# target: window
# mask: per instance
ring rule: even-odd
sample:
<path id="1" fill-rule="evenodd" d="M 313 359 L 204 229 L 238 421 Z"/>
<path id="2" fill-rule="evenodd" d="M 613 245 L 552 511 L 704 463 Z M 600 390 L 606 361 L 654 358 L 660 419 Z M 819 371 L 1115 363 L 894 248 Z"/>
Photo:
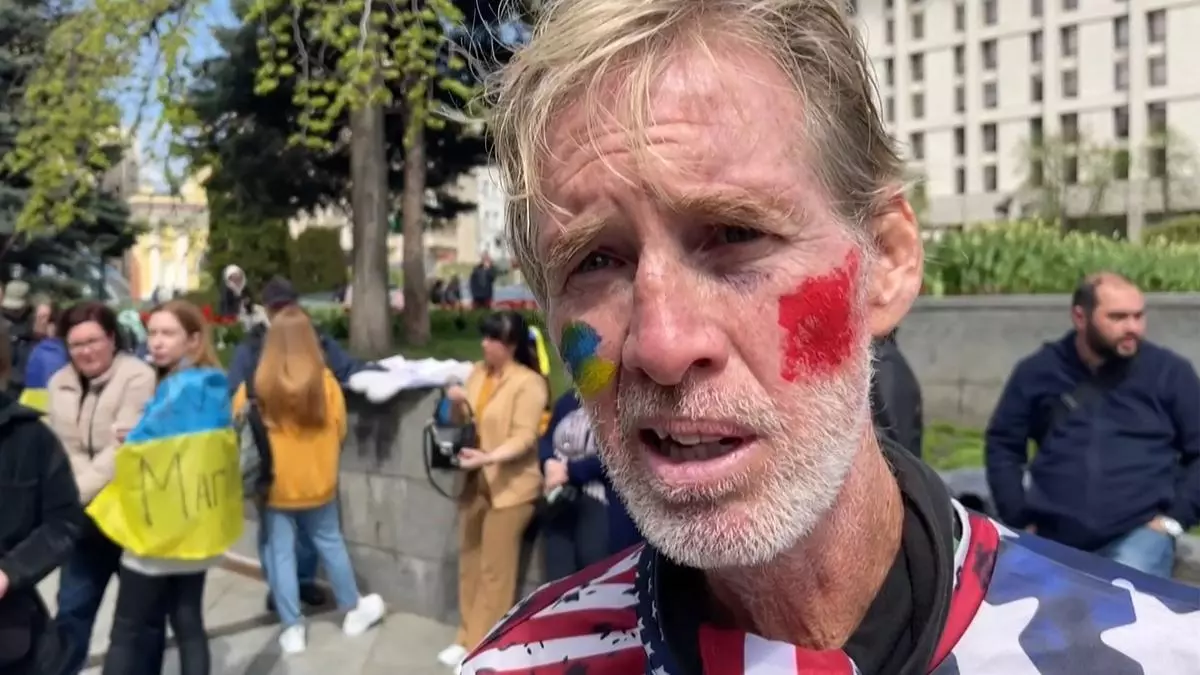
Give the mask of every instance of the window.
<path id="1" fill-rule="evenodd" d="M 1158 9 L 1147 13 L 1147 18 L 1148 42 L 1152 44 L 1158 44 L 1166 42 L 1166 14 L 1165 10 Z"/>
<path id="2" fill-rule="evenodd" d="M 1040 74 L 1036 74 L 1031 77 L 1031 102 L 1036 103 L 1041 103 L 1044 98 L 1044 85 L 1043 76 Z"/>
<path id="3" fill-rule="evenodd" d="M 1129 65 L 1127 60 L 1121 59 L 1114 64 L 1114 89 L 1120 92 L 1127 91 L 1129 87 Z"/>
<path id="4" fill-rule="evenodd" d="M 1168 164 L 1167 149 L 1162 146 L 1156 146 L 1151 148 L 1148 154 L 1148 169 L 1149 173 L 1152 178 L 1163 178 L 1167 176 Z"/>
<path id="5" fill-rule="evenodd" d="M 1063 170 L 1063 179 L 1066 184 L 1071 185 L 1079 184 L 1079 158 L 1075 155 L 1068 155 L 1065 159 Z"/>
<path id="6" fill-rule="evenodd" d="M 884 109 L 885 121 L 888 123 L 894 123 L 895 119 L 895 104 L 893 96 L 887 96 L 884 102 Z"/>
<path id="7" fill-rule="evenodd" d="M 983 170 L 984 191 L 988 193 L 993 193 L 997 191 L 997 167 L 994 165 L 986 165 Z"/>
<path id="8" fill-rule="evenodd" d="M 885 0 L 884 6 L 885 5 L 885 10 L 892 10 L 894 7 L 894 0 Z"/>
<path id="9" fill-rule="evenodd" d="M 1041 159 L 1036 158 L 1030 163 L 1029 176 L 1029 182 L 1034 187 L 1041 187 L 1044 183 L 1044 165 Z"/>
<path id="10" fill-rule="evenodd" d="M 996 82 L 986 82 L 983 87 L 983 106 L 987 109 L 995 109 L 998 105 L 998 95 Z"/>
<path id="11" fill-rule="evenodd" d="M 956 32 L 964 32 L 966 27 L 966 14 L 965 5 L 959 3 L 955 5 L 954 12 L 954 25 Z"/>
<path id="12" fill-rule="evenodd" d="M 1043 58 L 1043 33 L 1040 31 L 1036 31 L 1030 34 L 1030 57 L 1031 63 L 1037 64 L 1042 62 Z"/>
<path id="13" fill-rule="evenodd" d="M 914 119 L 923 119 L 925 114 L 924 98 L 923 93 L 918 92 L 911 95 L 911 113 Z"/>
<path id="14" fill-rule="evenodd" d="M 964 127 L 959 126 L 954 129 L 954 152 L 956 157 L 964 157 L 966 150 L 966 137 Z"/>
<path id="15" fill-rule="evenodd" d="M 1129 22 L 1127 16 L 1117 16 L 1113 22 L 1113 36 L 1114 46 L 1118 49 L 1126 49 L 1129 45 Z"/>
<path id="16" fill-rule="evenodd" d="M 1060 28 L 1060 52 L 1063 58 L 1076 57 L 1078 50 L 1078 30 L 1076 26 L 1064 26 Z"/>
<path id="17" fill-rule="evenodd" d="M 1126 149 L 1117 149 L 1113 154 L 1113 177 L 1117 180 L 1128 180 L 1130 172 L 1131 160 L 1130 150 Z"/>
<path id="18" fill-rule="evenodd" d="M 1029 132 L 1030 138 L 1030 142 L 1035 145 L 1041 144 L 1044 137 L 1043 121 L 1041 117 L 1036 117 L 1031 119 Z"/>
<path id="19" fill-rule="evenodd" d="M 894 19 L 888 18 L 885 22 L 885 44 L 894 44 Z"/>
<path id="20" fill-rule="evenodd" d="M 1044 13 L 1043 0 L 1031 0 L 1030 9 L 1031 17 L 1036 18 L 1041 18 Z"/>
<path id="21" fill-rule="evenodd" d="M 1150 86 L 1157 87 L 1166 86 L 1167 82 L 1167 68 L 1165 55 L 1161 54 L 1150 57 L 1148 62 L 1149 72 L 1149 82 Z"/>
<path id="22" fill-rule="evenodd" d="M 995 40 L 986 40 L 981 43 L 981 56 L 983 69 L 987 71 L 992 71 L 996 69 L 997 63 L 997 44 Z"/>
<path id="23" fill-rule="evenodd" d="M 965 112 L 965 90 L 964 86 L 960 84 L 961 85 L 956 85 L 954 92 L 954 105 L 956 114 Z"/>
<path id="24" fill-rule="evenodd" d="M 982 126 L 981 130 L 983 153 L 992 153 L 996 152 L 998 143 L 997 136 L 997 125 L 994 123 L 987 123 Z"/>
<path id="25" fill-rule="evenodd" d="M 885 82 L 887 86 L 894 86 L 895 82 L 895 71 L 894 58 L 889 57 L 884 60 Z"/>
<path id="26" fill-rule="evenodd" d="M 956 194 L 965 194 L 966 190 L 966 175 L 965 168 L 961 167 L 957 167 L 955 171 L 955 190 Z"/>
<path id="27" fill-rule="evenodd" d="M 921 132 L 916 132 L 911 134 L 910 135 L 910 151 L 912 159 L 917 160 L 923 160 L 925 153 L 924 134 Z"/>
<path id="28" fill-rule="evenodd" d="M 1129 136 L 1129 127 L 1130 123 L 1129 116 L 1129 110 L 1127 106 L 1117 106 L 1113 111 L 1114 136 L 1118 139 L 1127 139 Z"/>
<path id="29" fill-rule="evenodd" d="M 1062 93 L 1064 97 L 1072 99 L 1078 97 L 1078 71 L 1074 69 L 1069 69 L 1061 72 L 1061 79 Z"/>
<path id="30" fill-rule="evenodd" d="M 953 50 L 954 68 L 955 75 L 963 75 L 965 72 L 965 47 L 962 45 L 956 45 Z"/>
<path id="31" fill-rule="evenodd" d="M 924 79 L 924 61 L 923 54 L 919 53 L 909 55 L 910 80 L 913 82 L 922 82 Z"/>
<path id="32" fill-rule="evenodd" d="M 984 25 L 989 26 L 995 25 L 998 21 L 997 0 L 983 0 L 983 15 Z"/>
<path id="33" fill-rule="evenodd" d="M 924 39 L 924 27 L 923 12 L 915 12 L 910 18 L 910 30 L 912 38 L 916 40 L 920 40 Z"/>
<path id="34" fill-rule="evenodd" d="M 1079 138 L 1078 115 L 1075 113 L 1065 113 L 1060 116 L 1060 129 L 1063 140 L 1069 143 L 1073 143 L 1078 142 Z"/>
<path id="35" fill-rule="evenodd" d="M 1162 135 L 1166 133 L 1168 125 L 1166 104 L 1163 102 L 1154 102 L 1147 105 L 1147 113 L 1149 133 L 1153 135 Z"/>
<path id="36" fill-rule="evenodd" d="M 1062 9 L 1064 12 L 1078 10 L 1078 0 L 1062 0 Z"/>
<path id="37" fill-rule="evenodd" d="M 857 0 L 849 0 L 846 7 L 848 15 L 852 16 L 856 15 L 858 10 L 857 5 Z"/>

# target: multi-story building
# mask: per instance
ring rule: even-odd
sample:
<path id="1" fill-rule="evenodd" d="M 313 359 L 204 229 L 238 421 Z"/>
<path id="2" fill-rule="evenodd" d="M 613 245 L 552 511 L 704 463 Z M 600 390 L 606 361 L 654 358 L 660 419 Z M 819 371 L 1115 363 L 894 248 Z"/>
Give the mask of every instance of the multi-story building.
<path id="1" fill-rule="evenodd" d="M 1191 146 L 1200 141 L 1200 70 L 1194 66 L 1200 47 L 1188 43 L 1200 35 L 1200 0 L 858 0 L 850 4 L 876 70 L 881 110 L 914 169 L 925 180 L 926 222 L 934 226 L 979 222 L 1030 212 L 1047 170 L 1061 171 L 1068 215 L 1127 216 L 1131 237 L 1162 212 L 1196 208 L 1200 203 Z M 1054 141 L 1069 148 L 1052 167 L 1038 163 L 1031 144 Z M 1106 168 L 1110 184 L 1102 193 L 1087 186 L 1097 185 Z M 1110 167 L 1084 166 L 1102 155 L 1114 164 Z"/>

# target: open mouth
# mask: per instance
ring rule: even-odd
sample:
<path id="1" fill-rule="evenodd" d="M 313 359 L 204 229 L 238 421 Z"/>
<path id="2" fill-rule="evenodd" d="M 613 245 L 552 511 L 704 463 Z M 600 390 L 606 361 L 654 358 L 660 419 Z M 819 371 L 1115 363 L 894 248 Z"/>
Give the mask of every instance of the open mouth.
<path id="1" fill-rule="evenodd" d="M 744 436 L 732 436 L 689 434 L 673 434 L 657 429 L 648 428 L 638 431 L 639 439 L 656 454 L 675 462 L 688 462 L 710 460 L 726 455 L 738 449 L 754 439 Z"/>

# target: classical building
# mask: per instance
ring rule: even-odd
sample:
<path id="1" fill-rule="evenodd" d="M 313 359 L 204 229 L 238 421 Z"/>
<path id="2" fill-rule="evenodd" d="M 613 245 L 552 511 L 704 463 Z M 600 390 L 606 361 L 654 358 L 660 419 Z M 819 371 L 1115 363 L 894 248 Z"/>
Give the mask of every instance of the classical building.
<path id="1" fill-rule="evenodd" d="M 151 299 L 157 289 L 161 298 L 169 297 L 176 292 L 184 292 L 198 289 L 202 282 L 202 268 L 207 242 L 209 220 L 206 194 L 203 185 L 207 172 L 202 172 L 186 181 L 177 195 L 157 194 L 145 188 L 125 197 L 132 219 L 145 225 L 149 231 L 140 236 L 126 256 L 125 269 L 134 299 Z"/>

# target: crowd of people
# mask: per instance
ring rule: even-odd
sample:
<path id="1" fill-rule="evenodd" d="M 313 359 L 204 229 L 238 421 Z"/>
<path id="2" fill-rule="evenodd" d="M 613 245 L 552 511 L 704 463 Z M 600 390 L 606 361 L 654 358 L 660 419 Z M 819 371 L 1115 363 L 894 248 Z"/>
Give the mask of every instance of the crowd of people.
<path id="1" fill-rule="evenodd" d="M 193 369 L 221 370 L 210 326 L 200 308 L 184 300 L 171 300 L 153 308 L 136 326 L 101 302 L 80 302 L 60 311 L 49 299 L 29 299 L 25 282 L 8 283 L 0 332 L 0 377 L 6 385 L 0 396 L 0 495 L 0 672 L 22 675 L 74 675 L 83 668 L 100 604 L 110 580 L 121 580 L 103 670 L 108 675 L 157 675 L 162 669 L 168 624 L 177 644 L 182 674 L 209 675 L 212 667 L 202 601 L 207 571 L 220 561 L 220 555 L 198 560 L 138 555 L 111 538 L 85 509 L 106 489 L 121 489 L 112 482 L 122 446 L 171 377 Z M 336 499 L 337 459 L 347 427 L 342 387 L 349 375 L 364 367 L 315 328 L 286 279 L 275 278 L 263 288 L 265 320 L 256 324 L 237 348 L 227 376 L 229 418 L 240 421 L 252 407 L 263 417 L 270 470 L 258 494 L 245 495 L 261 508 L 260 547 L 272 603 L 281 619 L 280 649 L 290 655 L 306 648 L 300 604 L 325 604 L 314 583 L 317 557 L 325 564 L 347 635 L 360 635 L 383 618 L 385 608 L 380 596 L 359 593 L 341 532 Z M 57 613 L 52 617 L 35 587 L 58 568 Z"/>

